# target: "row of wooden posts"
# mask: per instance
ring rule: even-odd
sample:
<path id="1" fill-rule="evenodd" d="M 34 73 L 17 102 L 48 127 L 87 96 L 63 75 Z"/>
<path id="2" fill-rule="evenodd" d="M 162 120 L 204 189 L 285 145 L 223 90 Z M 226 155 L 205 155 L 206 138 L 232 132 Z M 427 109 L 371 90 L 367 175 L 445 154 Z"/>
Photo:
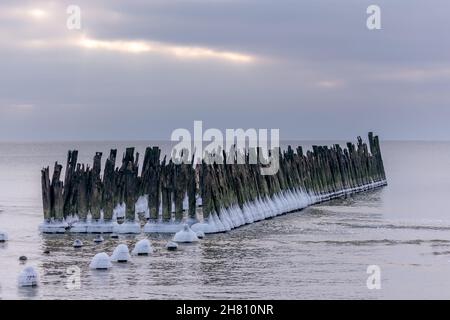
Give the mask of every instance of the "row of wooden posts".
<path id="1" fill-rule="evenodd" d="M 265 166 L 260 162 L 252 164 L 248 161 L 253 152 L 261 152 L 257 149 L 248 150 L 245 155 L 245 164 L 230 163 L 229 155 L 222 158 L 223 162 L 209 164 L 204 161 L 194 166 L 187 163 L 175 163 L 165 157 L 161 160 L 161 150 L 157 147 L 148 147 L 145 152 L 142 168 L 139 175 L 139 153 L 135 153 L 134 148 L 127 148 L 120 167 L 116 167 L 117 150 L 111 150 L 102 174 L 102 153 L 97 152 L 94 157 L 92 167 L 78 163 L 78 150 L 69 151 L 65 171 L 64 182 L 61 177 L 63 169 L 62 165 L 56 163 L 51 178 L 49 167 L 42 169 L 42 188 L 44 219 L 58 221 L 77 214 L 80 220 L 86 219 L 89 212 L 93 220 L 100 220 L 102 211 L 104 221 L 112 221 L 114 208 L 118 205 L 124 203 L 126 208 L 125 220 L 135 221 L 135 205 L 139 197 L 147 194 L 150 220 L 159 221 L 180 221 L 184 218 L 183 201 L 188 198 L 187 216 L 196 220 L 197 206 L 197 198 L 201 196 L 203 217 L 207 218 L 213 213 L 237 204 L 242 208 L 244 204 L 260 198 L 271 197 L 283 191 L 300 189 L 311 194 L 320 195 L 338 192 L 386 180 L 378 137 L 369 132 L 368 138 L 369 146 L 359 137 L 356 145 L 348 142 L 346 149 L 337 144 L 330 147 L 324 146 L 314 146 L 304 154 L 302 147 L 297 147 L 295 151 L 289 146 L 283 153 L 279 148 L 271 152 L 279 152 L 279 171 L 273 175 L 262 175 L 260 169 Z"/>

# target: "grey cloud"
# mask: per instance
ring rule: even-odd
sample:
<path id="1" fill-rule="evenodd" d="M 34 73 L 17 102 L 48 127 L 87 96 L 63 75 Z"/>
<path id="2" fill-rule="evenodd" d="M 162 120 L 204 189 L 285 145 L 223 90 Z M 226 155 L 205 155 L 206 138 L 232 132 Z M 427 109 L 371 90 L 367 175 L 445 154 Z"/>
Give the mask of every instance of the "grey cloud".
<path id="1" fill-rule="evenodd" d="M 39 38 L 55 41 L 68 35 L 64 22 L 65 12 L 47 27 L 16 19 L 2 19 L 0 25 L 0 67 L 0 140 L 114 139 L 168 139 L 173 128 L 184 127 L 191 128 L 193 120 L 203 120 L 206 127 L 229 128 L 281 128 L 281 138 L 298 139 L 348 139 L 372 129 L 388 139 L 450 139 L 450 131 L 445 121 L 450 115 L 448 88 L 449 53 L 450 41 L 444 35 L 450 27 L 446 14 L 450 6 L 446 1 L 436 0 L 433 6 L 423 1 L 376 1 L 382 8 L 383 30 L 370 32 L 365 27 L 365 8 L 373 1 L 271 1 L 265 0 L 233 1 L 95 1 L 78 1 L 82 11 L 84 32 L 95 38 L 109 40 L 147 40 L 179 45 L 196 46 L 247 53 L 262 57 L 260 62 L 240 65 L 214 60 L 182 60 L 150 53 L 134 55 L 103 51 L 89 51 L 61 45 L 38 48 L 25 48 L 17 44 L 24 40 Z M 40 6 L 35 2 L 3 1 L 0 7 Z"/>

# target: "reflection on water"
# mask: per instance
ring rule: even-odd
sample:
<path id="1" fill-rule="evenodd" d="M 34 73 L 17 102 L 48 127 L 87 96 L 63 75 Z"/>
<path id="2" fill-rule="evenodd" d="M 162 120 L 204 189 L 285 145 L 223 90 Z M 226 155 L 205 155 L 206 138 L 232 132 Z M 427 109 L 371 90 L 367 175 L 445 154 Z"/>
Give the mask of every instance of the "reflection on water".
<path id="1" fill-rule="evenodd" d="M 385 143 L 383 149 L 390 185 L 386 188 L 328 202 L 294 213 L 259 222 L 224 234 L 209 235 L 197 244 L 181 245 L 178 251 L 169 252 L 164 248 L 171 235 L 148 235 L 155 250 L 149 257 L 133 257 L 128 264 L 116 264 L 108 271 L 89 270 L 89 263 L 94 254 L 104 251 L 110 254 L 119 243 L 126 243 L 131 251 L 134 244 L 146 235 L 122 236 L 118 239 L 112 239 L 106 234 L 104 243 L 96 244 L 92 241 L 96 235 L 41 235 L 36 231 L 41 218 L 39 168 L 57 159 L 64 160 L 66 150 L 71 147 L 65 144 L 55 146 L 37 145 L 26 154 L 18 145 L 10 146 L 0 145 L 0 228 L 9 232 L 10 242 L 0 244 L 0 298 L 43 299 L 144 299 L 265 298 L 269 299 L 332 298 L 358 298 L 367 299 L 390 298 L 450 298 L 450 231 L 450 223 L 445 194 L 450 194 L 450 144 L 420 144 Z M 26 265 L 35 265 L 39 268 L 41 283 L 38 288 L 17 288 L 17 276 Z M 380 265 L 382 276 L 382 290 L 367 290 L 367 265 Z M 81 271 L 81 289 L 70 290 L 66 284 L 71 280 L 66 268 L 77 266 Z M 81 157 L 91 157 L 98 146 L 90 142 L 84 147 L 80 144 Z M 438 150 L 432 166 L 426 164 L 430 150 Z M 77 250 L 71 246 L 76 238 L 81 239 L 85 245 Z M 430 173 L 411 175 L 419 167 L 429 168 Z M 25 254 L 29 260 L 22 265 L 17 258 Z M 411 154 L 406 161 L 400 156 L 407 152 Z"/>

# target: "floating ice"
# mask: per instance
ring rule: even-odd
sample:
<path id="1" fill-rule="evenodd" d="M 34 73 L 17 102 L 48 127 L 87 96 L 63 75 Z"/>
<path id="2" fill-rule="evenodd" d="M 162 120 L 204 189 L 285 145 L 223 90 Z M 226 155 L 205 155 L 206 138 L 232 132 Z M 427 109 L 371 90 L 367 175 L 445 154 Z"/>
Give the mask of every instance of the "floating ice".
<path id="1" fill-rule="evenodd" d="M 0 242 L 4 242 L 8 241 L 8 234 L 4 231 L 0 230 Z"/>
<path id="2" fill-rule="evenodd" d="M 119 244 L 115 249 L 111 257 L 111 261 L 122 263 L 128 262 L 129 261 L 131 257 L 130 256 L 128 247 L 124 244 Z"/>
<path id="3" fill-rule="evenodd" d="M 143 239 L 139 241 L 138 241 L 135 246 L 132 252 L 133 255 L 139 255 L 137 256 L 147 255 L 151 254 L 153 251 L 153 249 L 149 240 L 147 239 Z"/>
<path id="4" fill-rule="evenodd" d="M 170 251 L 172 251 L 177 250 L 178 246 L 178 244 L 174 242 L 170 241 L 171 242 L 167 243 L 166 248 Z"/>
<path id="5" fill-rule="evenodd" d="M 30 266 L 27 266 L 20 274 L 18 280 L 18 285 L 21 287 L 34 287 L 38 285 L 39 281 L 39 276 L 37 271 L 34 267 Z"/>
<path id="6" fill-rule="evenodd" d="M 77 239 L 76 239 L 73 244 L 73 247 L 76 248 L 81 248 L 83 246 L 83 242 L 81 240 Z"/>
<path id="7" fill-rule="evenodd" d="M 100 235 L 98 235 L 94 240 L 95 243 L 100 243 L 104 241 L 104 238 Z"/>
<path id="8" fill-rule="evenodd" d="M 195 232 L 191 230 L 191 228 L 186 224 L 184 224 L 183 229 L 179 231 L 174 235 L 173 240 L 174 242 L 183 243 L 187 243 L 196 242 L 199 240 Z"/>
<path id="9" fill-rule="evenodd" d="M 103 252 L 95 255 L 91 261 L 90 265 L 89 266 L 90 269 L 102 270 L 106 270 L 112 267 L 111 260 L 110 262 L 110 257 L 104 252 Z"/>

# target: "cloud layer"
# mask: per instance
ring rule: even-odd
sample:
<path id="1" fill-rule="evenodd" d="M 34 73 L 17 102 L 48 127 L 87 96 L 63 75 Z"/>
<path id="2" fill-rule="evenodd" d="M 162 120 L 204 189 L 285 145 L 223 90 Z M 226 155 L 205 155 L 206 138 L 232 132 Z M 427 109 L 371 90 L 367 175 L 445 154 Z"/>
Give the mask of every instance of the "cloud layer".
<path id="1" fill-rule="evenodd" d="M 382 10 L 382 30 L 370 31 L 366 28 L 366 8 L 373 1 L 349 0 L 336 2 L 323 0 L 294 1 L 244 0 L 184 0 L 80 1 L 73 3 L 49 1 L 19 1 L 5 0 L 0 6 L 0 140 L 168 139 L 173 129 L 180 127 L 191 128 L 194 120 L 203 120 L 205 127 L 230 128 L 280 128 L 281 139 L 348 139 L 372 129 L 386 139 L 450 139 L 450 128 L 446 123 L 450 113 L 448 88 L 450 84 L 450 41 L 446 34 L 450 27 L 448 1 L 436 0 L 431 4 L 420 0 L 400 1 L 376 1 Z M 66 6 L 76 4 L 81 8 L 82 30 L 66 29 Z"/>

